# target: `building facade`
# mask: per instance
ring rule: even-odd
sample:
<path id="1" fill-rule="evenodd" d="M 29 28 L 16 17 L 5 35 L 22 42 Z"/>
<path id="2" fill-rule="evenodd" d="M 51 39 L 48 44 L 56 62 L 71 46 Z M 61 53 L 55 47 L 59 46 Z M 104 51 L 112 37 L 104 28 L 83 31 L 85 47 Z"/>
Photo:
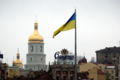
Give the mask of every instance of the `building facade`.
<path id="1" fill-rule="evenodd" d="M 116 74 L 115 70 L 115 66 L 113 65 L 107 65 L 106 68 L 106 76 L 107 80 L 116 80 L 116 75 L 115 72 Z"/>
<path id="2" fill-rule="evenodd" d="M 111 47 L 107 48 L 96 51 L 96 55 L 97 63 L 108 64 L 118 64 L 119 62 L 120 51 L 120 47 Z"/>
<path id="3" fill-rule="evenodd" d="M 44 53 L 44 41 L 43 37 L 39 34 L 38 29 L 38 23 L 36 23 L 38 22 L 34 23 L 34 30 L 33 34 L 29 37 L 28 44 L 28 49 L 27 60 L 27 64 L 25 66 L 26 70 L 30 70 L 34 71 L 45 70 L 47 69 L 46 62 L 46 55 Z"/>
<path id="4" fill-rule="evenodd" d="M 53 64 L 49 66 L 49 69 L 53 79 L 56 80 L 74 80 L 75 72 L 74 73 L 75 68 L 74 63 L 74 55 L 70 54 L 70 53 L 67 49 L 63 49 L 60 51 L 55 53 L 54 58 L 55 56 L 55 60 Z"/>
<path id="5" fill-rule="evenodd" d="M 74 65 L 67 64 L 63 64 L 59 65 L 57 64 L 52 65 L 50 66 L 51 70 L 52 78 L 55 80 L 74 80 L 74 75 L 75 77 L 74 73 L 75 75 L 74 69 Z"/>
<path id="6" fill-rule="evenodd" d="M 0 62 L 0 80 L 6 80 L 7 76 L 7 74 L 8 64 Z"/>
<path id="7" fill-rule="evenodd" d="M 120 74 L 119 64 L 120 62 L 120 58 L 119 60 L 120 56 L 120 47 L 111 47 L 107 48 L 96 51 L 96 55 L 97 63 L 106 64 L 111 64 L 115 66 L 115 80 L 120 80 L 119 74 Z"/>
<path id="8" fill-rule="evenodd" d="M 88 78 L 91 80 L 106 80 L 106 75 L 104 71 L 103 72 L 101 68 L 98 68 L 100 67 L 96 64 L 92 63 L 80 63 L 79 66 L 79 71 L 82 72 L 88 72 L 89 73 Z"/>

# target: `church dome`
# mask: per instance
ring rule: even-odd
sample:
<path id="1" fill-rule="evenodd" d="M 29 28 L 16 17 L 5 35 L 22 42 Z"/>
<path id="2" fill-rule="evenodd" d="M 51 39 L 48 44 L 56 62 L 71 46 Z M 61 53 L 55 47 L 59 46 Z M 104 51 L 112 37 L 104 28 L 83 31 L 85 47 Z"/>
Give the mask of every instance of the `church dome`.
<path id="1" fill-rule="evenodd" d="M 22 61 L 20 59 L 20 55 L 18 51 L 16 58 L 18 58 L 14 61 L 13 62 L 13 66 L 15 66 L 21 68 L 23 67 Z"/>
<path id="2" fill-rule="evenodd" d="M 35 23 L 34 26 L 34 30 L 33 34 L 29 37 L 28 41 L 30 42 L 28 43 L 43 43 L 43 37 L 39 34 L 38 29 L 38 23 Z"/>
<path id="3" fill-rule="evenodd" d="M 20 67 L 18 68 L 23 68 L 23 65 L 21 60 L 17 59 L 14 61 L 13 62 L 13 66 Z"/>
<path id="4" fill-rule="evenodd" d="M 22 64 L 22 61 L 18 59 L 15 61 L 13 62 L 16 64 Z"/>
<path id="5" fill-rule="evenodd" d="M 29 41 L 36 41 L 43 40 L 43 37 L 39 34 L 38 30 L 34 30 L 33 34 L 29 37 Z"/>
<path id="6" fill-rule="evenodd" d="M 87 58 L 86 60 L 85 56 L 77 62 L 79 63 L 77 64 L 86 63 L 87 63 Z"/>

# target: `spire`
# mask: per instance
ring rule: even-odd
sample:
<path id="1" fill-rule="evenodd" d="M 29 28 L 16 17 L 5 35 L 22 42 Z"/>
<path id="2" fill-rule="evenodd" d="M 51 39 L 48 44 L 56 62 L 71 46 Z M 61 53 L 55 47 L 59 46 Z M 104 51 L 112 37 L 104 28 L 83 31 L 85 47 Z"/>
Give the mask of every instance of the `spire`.
<path id="1" fill-rule="evenodd" d="M 13 58 L 13 64 L 11 65 L 15 66 L 14 55 Z"/>
<path id="2" fill-rule="evenodd" d="M 17 54 L 17 59 L 20 59 L 19 49 L 18 47 Z"/>
<path id="3" fill-rule="evenodd" d="M 38 25 L 37 14 L 35 17 L 34 29 L 34 30 L 38 30 Z"/>
<path id="4" fill-rule="evenodd" d="M 34 30 L 38 30 L 38 23 L 36 21 L 34 24 Z"/>

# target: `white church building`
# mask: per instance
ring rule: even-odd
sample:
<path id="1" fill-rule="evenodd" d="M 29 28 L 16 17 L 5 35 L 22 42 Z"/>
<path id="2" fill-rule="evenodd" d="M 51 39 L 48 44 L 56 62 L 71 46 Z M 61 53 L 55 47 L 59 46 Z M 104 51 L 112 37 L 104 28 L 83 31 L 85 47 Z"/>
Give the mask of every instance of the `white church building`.
<path id="1" fill-rule="evenodd" d="M 46 55 L 44 53 L 44 41 L 43 37 L 39 34 L 38 28 L 38 24 L 36 21 L 34 24 L 34 30 L 33 34 L 29 37 L 28 42 L 28 52 L 26 58 L 27 59 L 25 67 L 26 70 L 37 71 L 43 70 L 47 70 L 46 59 Z"/>

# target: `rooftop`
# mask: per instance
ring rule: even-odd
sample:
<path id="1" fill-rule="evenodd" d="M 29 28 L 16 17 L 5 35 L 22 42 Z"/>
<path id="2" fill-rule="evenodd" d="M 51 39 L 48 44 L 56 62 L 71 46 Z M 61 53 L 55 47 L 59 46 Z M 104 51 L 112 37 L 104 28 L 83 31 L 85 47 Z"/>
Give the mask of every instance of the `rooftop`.
<path id="1" fill-rule="evenodd" d="M 119 47 L 113 46 L 115 47 L 106 47 L 105 49 L 101 49 L 95 52 L 98 53 L 120 53 L 120 47 Z"/>

